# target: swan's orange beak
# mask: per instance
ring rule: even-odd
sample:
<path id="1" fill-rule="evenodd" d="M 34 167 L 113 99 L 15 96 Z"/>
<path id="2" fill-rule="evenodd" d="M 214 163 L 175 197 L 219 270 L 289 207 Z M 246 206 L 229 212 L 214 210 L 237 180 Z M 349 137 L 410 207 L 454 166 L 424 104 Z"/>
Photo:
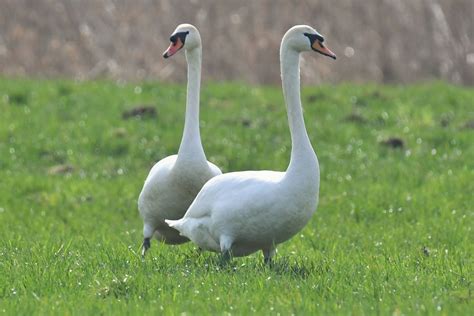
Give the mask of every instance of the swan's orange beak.
<path id="1" fill-rule="evenodd" d="M 176 52 L 180 50 L 184 45 L 180 38 L 178 36 L 176 40 L 177 41 L 171 43 L 167 50 L 163 53 L 163 57 L 166 58 L 173 56 Z"/>
<path id="2" fill-rule="evenodd" d="M 331 58 L 336 59 L 336 55 L 328 48 L 321 42 L 319 40 L 315 40 L 311 46 L 313 50 L 323 55 L 327 56 Z"/>

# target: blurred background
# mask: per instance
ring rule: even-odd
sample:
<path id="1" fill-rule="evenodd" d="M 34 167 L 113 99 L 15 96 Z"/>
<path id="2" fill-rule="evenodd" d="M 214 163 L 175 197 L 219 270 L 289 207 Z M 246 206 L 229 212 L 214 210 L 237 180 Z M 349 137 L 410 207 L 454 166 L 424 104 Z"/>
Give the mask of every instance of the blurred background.
<path id="1" fill-rule="evenodd" d="M 199 27 L 203 41 L 203 80 L 231 80 L 259 84 L 280 84 L 278 48 L 281 38 L 287 29 L 296 24 L 310 24 L 326 37 L 327 44 L 338 56 L 337 62 L 325 58 L 306 55 L 303 61 L 302 74 L 307 85 L 322 82 L 335 83 L 349 81 L 361 82 L 402 83 L 439 79 L 462 85 L 474 85 L 474 0 L 339 0 L 335 1 L 241 0 L 224 1 L 202 0 L 177 1 L 165 0 L 0 0 L 0 75 L 5 76 L 49 78 L 73 78 L 79 80 L 106 78 L 125 81 L 152 80 L 184 82 L 186 76 L 184 55 L 165 61 L 161 56 L 168 45 L 169 36 L 178 23 L 189 22 Z"/>

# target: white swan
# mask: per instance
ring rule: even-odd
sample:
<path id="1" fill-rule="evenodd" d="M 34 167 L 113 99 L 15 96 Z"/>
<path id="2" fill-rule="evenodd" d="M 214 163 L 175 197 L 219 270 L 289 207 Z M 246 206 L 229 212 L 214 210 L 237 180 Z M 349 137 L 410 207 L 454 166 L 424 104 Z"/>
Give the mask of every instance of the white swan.
<path id="1" fill-rule="evenodd" d="M 264 171 L 250 171 L 229 173 L 215 177 L 206 183 L 182 219 L 165 221 L 170 225 L 203 249 L 222 253 L 224 257 L 235 256 L 244 256 L 259 250 L 263 251 L 265 262 L 270 262 L 275 252 L 275 246 L 289 239 L 305 226 L 317 208 L 319 189 L 319 165 L 305 128 L 300 98 L 299 56 L 301 52 L 312 50 L 335 59 L 336 55 L 323 45 L 324 38 L 310 26 L 295 26 L 286 33 L 282 40 L 280 54 L 283 90 L 286 103 L 292 144 L 291 160 L 286 172 Z"/>
<path id="2" fill-rule="evenodd" d="M 142 255 L 144 255 L 150 246 L 150 239 L 154 234 L 157 239 L 169 244 L 179 244 L 188 241 L 187 237 L 180 236 L 178 232 L 165 224 L 164 219 L 177 219 L 182 217 L 204 184 L 211 178 L 222 173 L 218 167 L 207 161 L 201 142 L 199 127 L 199 104 L 202 48 L 200 35 L 197 29 L 189 24 L 180 24 L 170 38 L 171 44 L 162 56 L 169 58 L 184 46 L 188 65 L 188 76 L 186 110 L 184 130 L 178 154 L 164 158 L 154 165 L 146 179 L 138 200 L 138 206 L 140 214 L 144 221 Z"/>

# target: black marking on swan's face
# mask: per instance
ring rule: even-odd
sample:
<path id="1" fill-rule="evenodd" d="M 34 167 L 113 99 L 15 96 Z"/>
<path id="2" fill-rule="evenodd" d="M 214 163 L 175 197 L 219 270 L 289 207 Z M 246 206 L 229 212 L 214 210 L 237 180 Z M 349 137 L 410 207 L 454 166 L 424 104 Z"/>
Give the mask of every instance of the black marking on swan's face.
<path id="1" fill-rule="evenodd" d="M 170 37 L 170 41 L 175 44 L 176 44 L 177 41 L 178 39 L 179 38 L 184 46 L 186 38 L 186 37 L 189 33 L 189 31 L 184 31 L 186 32 L 181 32 L 175 33 Z"/>
<path id="2" fill-rule="evenodd" d="M 309 38 L 312 47 L 314 41 L 318 40 L 321 43 L 323 43 L 325 38 L 318 34 L 304 33 L 305 36 Z"/>
<path id="3" fill-rule="evenodd" d="M 314 51 L 331 58 L 336 59 L 336 55 L 327 48 L 323 43 L 324 41 L 324 37 L 319 34 L 309 33 L 304 33 L 305 36 L 309 38 L 311 49 Z"/>

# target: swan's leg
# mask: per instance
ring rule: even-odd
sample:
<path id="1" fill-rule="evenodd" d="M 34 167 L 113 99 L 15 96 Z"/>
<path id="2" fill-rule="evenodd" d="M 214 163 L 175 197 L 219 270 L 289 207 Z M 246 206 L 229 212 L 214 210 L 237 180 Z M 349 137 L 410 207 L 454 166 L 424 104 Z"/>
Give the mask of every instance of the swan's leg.
<path id="1" fill-rule="evenodd" d="M 142 246 L 142 257 L 144 258 L 146 253 L 150 247 L 150 238 L 144 238 Z"/>
<path id="2" fill-rule="evenodd" d="M 266 249 L 262 249 L 264 257 L 264 264 L 268 264 L 271 265 L 272 263 L 272 259 L 273 257 L 276 253 L 276 247 L 272 245 L 272 246 Z"/>
<path id="3" fill-rule="evenodd" d="M 220 238 L 220 247 L 222 256 L 222 260 L 225 264 L 226 263 L 232 258 L 232 251 L 231 251 L 233 240 L 231 237 L 224 235 L 223 234 Z"/>
<path id="4" fill-rule="evenodd" d="M 150 244 L 151 237 L 153 236 L 154 230 L 151 225 L 147 224 L 145 224 L 143 229 L 144 241 L 143 239 L 142 250 L 142 257 L 145 257 L 146 252 L 147 252 L 151 245 Z"/>

